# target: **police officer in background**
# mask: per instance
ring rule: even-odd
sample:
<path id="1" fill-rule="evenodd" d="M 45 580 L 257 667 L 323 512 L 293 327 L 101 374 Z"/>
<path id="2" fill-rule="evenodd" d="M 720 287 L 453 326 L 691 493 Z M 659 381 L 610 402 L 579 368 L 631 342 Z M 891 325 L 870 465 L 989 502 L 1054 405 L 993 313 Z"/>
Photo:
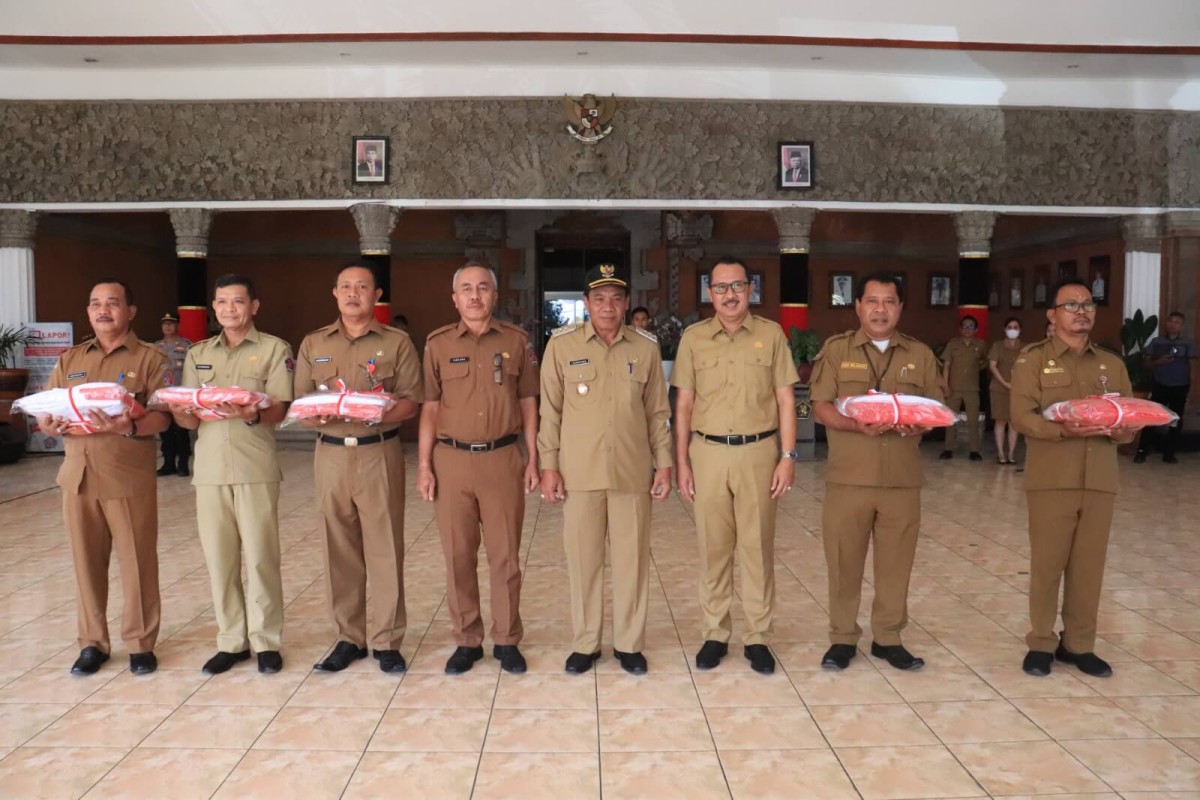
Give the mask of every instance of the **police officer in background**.
<path id="1" fill-rule="evenodd" d="M 154 650 L 161 619 L 157 547 L 158 526 L 154 436 L 167 428 L 169 415 L 155 410 L 136 420 L 127 412 L 114 418 L 98 410 L 86 414 L 94 433 L 86 435 L 66 419 L 43 415 L 37 419 L 40 430 L 64 437 L 65 457 L 56 479 L 63 496 L 63 509 L 77 580 L 79 656 L 70 671 L 77 675 L 94 674 L 108 660 L 111 649 L 107 618 L 110 560 L 114 546 L 118 556 L 123 597 L 122 638 L 130 652 L 130 672 L 138 676 L 158 669 Z M 86 311 L 95 337 L 62 353 L 44 388 L 67 388 L 93 382 L 118 382 L 144 406 L 152 393 L 166 384 L 167 360 L 159 349 L 138 339 L 130 327 L 137 311 L 131 287 L 119 279 L 105 278 L 93 285 Z"/>
<path id="2" fill-rule="evenodd" d="M 960 321 L 960 336 L 950 341 L 943 352 L 943 376 L 949 391 L 947 405 L 956 413 L 961 409 L 965 410 L 969 445 L 969 460 L 981 461 L 980 402 L 980 371 L 985 367 L 985 345 L 976 336 L 978 321 L 972 315 L 965 315 Z M 945 429 L 945 447 L 939 458 L 944 460 L 953 458 L 957 442 L 957 426 L 951 426 Z"/>
<path id="3" fill-rule="evenodd" d="M 583 300 L 591 321 L 556 329 L 546 348 L 541 375 L 541 426 L 538 436 L 543 501 L 550 504 L 564 503 L 564 536 L 571 591 L 573 651 L 565 663 L 568 674 L 586 673 L 599 657 L 603 619 L 603 584 L 606 544 L 611 548 L 614 618 L 614 654 L 625 671 L 639 675 L 649 669 L 642 651 L 648 610 L 649 574 L 650 500 L 665 501 L 670 495 L 672 460 L 668 426 L 669 408 L 659 346 L 653 334 L 623 324 L 629 304 L 628 285 L 608 263 L 587 272 Z"/>
<path id="4" fill-rule="evenodd" d="M 1052 337 L 1024 348 L 1013 368 L 1011 400 L 1013 425 L 1027 437 L 1026 487 L 1031 551 L 1029 600 L 1031 629 L 1026 638 L 1029 649 L 1022 668 L 1036 677 L 1050 674 L 1053 659 L 1074 664 L 1087 675 L 1107 677 L 1113 669 L 1093 652 L 1106 552 L 1118 484 L 1117 445 L 1134 440 L 1135 430 L 1052 422 L 1042 417 L 1042 411 L 1053 403 L 1106 393 L 1131 394 L 1130 382 L 1122 358 L 1092 343 L 1089 336 L 1095 324 L 1096 305 L 1087 282 L 1071 277 L 1057 284 L 1047 317 L 1056 327 Z M 1055 635 L 1059 592 L 1064 577 L 1062 639 Z"/>
<path id="5" fill-rule="evenodd" d="M 493 654 L 507 673 L 525 673 L 527 664 L 518 647 L 523 632 L 519 609 L 521 583 L 520 548 L 526 493 L 540 486 L 537 447 L 539 369 L 537 358 L 523 329 L 492 317 L 499 291 L 494 271 L 471 261 L 456 272 L 452 282 L 452 299 L 461 321 L 432 331 L 424 348 L 424 401 L 420 417 L 417 491 L 424 500 L 434 502 L 447 570 L 448 600 L 457 647 L 445 666 L 446 674 L 463 674 L 483 657 L 484 626 L 481 615 L 477 570 L 481 531 L 490 571 Z M 517 444 L 523 440 L 529 457 L 525 458 Z"/>
<path id="6" fill-rule="evenodd" d="M 168 428 L 160 434 L 163 464 L 156 474 L 160 476 L 177 474 L 186 478 L 189 474 L 189 459 L 191 455 L 190 433 L 172 419 Z M 183 367 L 186 355 L 192 342 L 178 335 L 179 318 L 174 314 L 168 313 L 162 317 L 161 324 L 163 338 L 155 342 L 155 346 L 159 348 L 167 358 L 169 364 L 168 385 L 181 385 Z"/>
<path id="7" fill-rule="evenodd" d="M 777 323 L 749 313 L 751 282 L 744 262 L 726 255 L 711 268 L 709 289 L 714 301 L 715 317 L 689 326 L 681 339 L 671 383 L 678 389 L 675 434 L 680 494 L 694 505 L 701 558 L 699 588 L 705 640 L 695 659 L 698 669 L 713 669 L 727 653 L 732 630 L 730 611 L 733 599 L 733 560 L 737 553 L 742 576 L 741 593 L 745 619 L 744 654 L 754 671 L 770 674 L 776 666 L 769 647 L 775 599 L 774 566 L 775 515 L 778 499 L 791 488 L 794 476 L 796 422 L 794 386 L 799 380 L 785 333 Z"/>
<path id="8" fill-rule="evenodd" d="M 1177 464 L 1175 452 L 1190 391 L 1192 370 L 1197 358 L 1196 346 L 1189 338 L 1182 336 L 1186 316 L 1177 311 L 1169 313 L 1165 325 L 1165 335 L 1156 336 L 1146 347 L 1145 362 L 1152 371 L 1150 398 L 1174 411 L 1180 417 L 1176 422 L 1164 428 L 1143 430 L 1138 451 L 1135 455 L 1134 463 L 1143 463 L 1157 439 L 1161 439 L 1161 445 L 1164 463 Z"/>
<path id="9" fill-rule="evenodd" d="M 259 672 L 272 674 L 282 669 L 281 649 L 284 611 L 277 509 L 281 476 L 273 427 L 283 419 L 293 395 L 294 362 L 290 345 L 282 339 L 258 331 L 253 321 L 260 305 L 252 279 L 231 273 L 216 279 L 213 309 L 223 333 L 193 345 L 186 356 L 182 386 L 237 387 L 270 395 L 272 402 L 268 408 L 222 404 L 213 407 L 227 418 L 202 422 L 193 415 L 195 409 L 171 409 L 176 421 L 185 429 L 199 431 L 195 464 L 196 518 L 210 579 L 218 630 L 218 652 L 205 663 L 201 671 L 210 675 L 224 673 L 256 652 Z M 241 573 L 245 555 L 249 603 L 243 591 Z"/>
<path id="10" fill-rule="evenodd" d="M 366 656 L 369 644 L 383 672 L 402 673 L 408 667 L 399 649 L 407 628 L 403 576 L 405 472 L 403 451 L 399 437 L 400 422 L 415 415 L 422 400 L 421 369 L 415 349 L 406 332 L 378 323 L 373 312 L 382 293 L 369 266 L 353 263 L 340 270 L 332 293 L 338 304 L 339 320 L 307 335 L 301 345 L 295 371 L 295 397 L 300 397 L 323 387 L 334 388 L 339 378 L 351 391 L 368 391 L 377 387 L 399 398 L 378 426 L 328 417 L 309 422 L 318 434 L 314 463 L 314 476 L 324 530 L 327 587 L 338 640 L 332 652 L 314 667 L 321 671 L 340 671 Z M 367 604 L 370 608 L 370 631 L 367 626 Z"/>
<path id="11" fill-rule="evenodd" d="M 922 466 L 919 443 L 927 427 L 864 423 L 839 414 L 834 403 L 840 397 L 864 395 L 871 390 L 943 399 L 937 359 L 926 345 L 896 330 L 904 304 L 904 287 L 893 274 L 879 273 L 867 277 L 858 285 L 855 304 L 860 329 L 829 338 L 815 362 L 810 391 L 815 419 L 827 428 L 829 455 L 822 520 L 823 536 L 829 579 L 830 647 L 822 659 L 822 668 L 844 671 L 854 657 L 862 630 L 857 622 L 867 547 L 874 542 L 874 600 L 871 613 L 872 642 L 870 654 L 901 670 L 921 669 L 925 661 L 909 653 L 900 640 L 907 623 L 907 594 L 920 530 Z"/>

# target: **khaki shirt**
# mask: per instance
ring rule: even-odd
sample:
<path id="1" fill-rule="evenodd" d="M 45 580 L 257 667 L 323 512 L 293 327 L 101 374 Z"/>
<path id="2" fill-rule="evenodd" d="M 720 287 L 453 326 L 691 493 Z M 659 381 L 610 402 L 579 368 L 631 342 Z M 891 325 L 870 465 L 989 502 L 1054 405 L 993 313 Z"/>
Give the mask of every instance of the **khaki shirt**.
<path id="1" fill-rule="evenodd" d="M 124 437 L 118 434 L 96 434 L 85 436 L 64 435 L 65 459 L 58 473 L 57 484 L 68 492 L 99 499 L 110 499 L 137 496 L 155 489 L 156 444 L 153 436 Z M 111 353 L 106 354 L 96 338 L 63 352 L 44 388 L 65 388 L 93 382 L 119 382 L 144 406 L 152 393 L 165 385 L 168 362 L 160 350 L 148 343 L 143 342 L 131 331 Z"/>
<path id="2" fill-rule="evenodd" d="M 1013 367 L 1024 345 L 1018 339 L 1012 348 L 1007 345 L 1008 339 L 996 341 L 992 344 L 987 357 L 989 363 L 993 361 L 997 363 L 996 369 L 1004 380 L 1011 384 Z M 990 384 L 990 392 L 1007 393 L 1010 391 L 997 381 L 993 380 Z"/>
<path id="3" fill-rule="evenodd" d="M 173 343 L 168 343 L 165 339 L 156 341 L 155 346 L 159 348 L 167 358 L 169 363 L 168 376 L 168 385 L 181 386 L 183 368 L 186 355 L 192 342 L 182 337 L 177 337 Z"/>
<path id="4" fill-rule="evenodd" d="M 1119 356 L 1090 343 L 1081 354 L 1077 354 L 1060 338 L 1055 337 L 1028 346 L 1021 351 L 1013 370 L 1010 412 L 1013 426 L 1027 437 L 1028 456 L 1025 477 L 1026 490 L 1057 489 L 1083 489 L 1112 493 L 1118 491 L 1117 444 L 1107 437 L 1064 437 L 1062 424 L 1044 419 L 1041 414 L 1044 409 L 1057 402 L 1106 393 L 1133 394 L 1125 365 Z"/>
<path id="5" fill-rule="evenodd" d="M 653 335 L 626 325 L 611 346 L 604 345 L 590 322 L 555 330 L 544 354 L 541 376 L 541 423 L 538 439 L 541 469 L 561 471 L 566 490 L 609 490 L 623 492 L 646 492 L 652 483 L 652 470 L 673 467 L 668 421 L 670 412 L 659 347 Z"/>
<path id="6" fill-rule="evenodd" d="M 948 343 L 943 352 L 943 360 L 949 367 L 949 388 L 952 393 L 978 393 L 980 389 L 980 369 L 985 366 L 984 356 L 985 344 L 975 337 L 965 341 L 959 336 Z"/>
<path id="7" fill-rule="evenodd" d="M 367 391 L 372 388 L 367 367 L 370 360 L 375 362 L 374 380 L 387 392 L 420 404 L 423 400 L 420 362 L 408 334 L 372 319 L 368 331 L 357 339 L 351 339 L 345 334 L 340 319 L 307 335 L 301 344 L 296 364 L 294 388 L 296 398 L 315 392 L 322 384 L 335 391 L 335 379 L 342 379 L 350 391 Z M 371 426 L 361 423 L 349 423 L 338 420 L 321 427 L 319 432 L 338 437 L 361 437 L 375 435 L 400 427 L 400 422 Z"/>
<path id="8" fill-rule="evenodd" d="M 938 360 L 926 345 L 904 334 L 894 333 L 885 352 L 880 353 L 862 329 L 830 337 L 815 361 L 811 384 L 811 400 L 832 402 L 839 398 L 866 394 L 870 390 L 915 395 L 945 401 L 940 385 Z M 895 430 L 873 437 L 853 431 L 827 429 L 829 464 L 824 477 L 828 483 L 878 487 L 920 487 L 923 482 L 920 437 L 902 437 Z"/>
<path id="9" fill-rule="evenodd" d="M 539 370 L 537 358 L 523 329 L 513 324 L 493 319 L 483 335 L 476 338 L 462 321 L 437 329 L 428 336 L 424 351 L 424 378 L 425 400 L 440 403 L 436 423 L 436 437 L 475 443 L 490 442 L 522 431 L 523 424 L 519 399 L 537 396 L 539 389 Z"/>
<path id="10" fill-rule="evenodd" d="M 695 391 L 692 430 L 711 435 L 734 435 L 762 433 L 779 427 L 779 411 L 774 390 L 797 384 L 798 376 L 786 336 L 777 323 L 755 315 L 748 315 L 734 335 L 729 334 L 716 317 L 690 325 L 681 338 L 671 382 L 676 388 Z"/>
<path id="11" fill-rule="evenodd" d="M 210 386 L 239 388 L 267 393 L 274 401 L 289 402 L 293 399 L 292 373 L 294 362 L 290 345 L 280 338 L 259 332 L 253 326 L 237 347 L 229 348 L 223 333 L 195 344 L 186 355 L 182 385 L 190 387 Z M 200 421 L 193 470 L 193 485 L 221 485 L 278 482 L 282 480 L 273 427 L 268 425 L 247 426 L 242 420 Z"/>

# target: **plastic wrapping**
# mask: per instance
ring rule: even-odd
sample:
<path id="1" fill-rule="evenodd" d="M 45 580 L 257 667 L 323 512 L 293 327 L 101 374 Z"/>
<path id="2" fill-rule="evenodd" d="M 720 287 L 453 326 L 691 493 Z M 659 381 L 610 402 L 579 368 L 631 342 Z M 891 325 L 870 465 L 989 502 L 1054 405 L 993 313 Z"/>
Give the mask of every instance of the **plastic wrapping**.
<path id="1" fill-rule="evenodd" d="M 836 408 L 841 415 L 869 424 L 912 425 L 926 427 L 947 427 L 955 424 L 957 416 L 948 406 L 936 400 L 916 395 L 883 393 L 872 391 L 865 395 L 859 395 L 840 398 L 836 401 Z"/>
<path id="2" fill-rule="evenodd" d="M 50 389 L 20 398 L 12 404 L 13 413 L 20 412 L 36 417 L 46 415 L 69 420 L 71 426 L 89 434 L 94 433 L 93 429 L 86 421 L 86 412 L 99 411 L 114 417 L 130 412 L 134 420 L 145 416 L 146 409 L 120 384 L 111 382 L 94 382 L 63 388 Z"/>
<path id="3" fill-rule="evenodd" d="M 192 408 L 194 416 L 203 421 L 217 421 L 228 418 L 226 415 L 214 410 L 213 406 L 226 403 L 241 406 L 252 406 L 262 410 L 270 406 L 272 401 L 269 395 L 236 387 L 187 387 L 171 386 L 157 390 L 149 399 L 150 406 L 165 405 L 177 408 Z"/>
<path id="4" fill-rule="evenodd" d="M 1042 414 L 1046 420 L 1063 423 L 1072 423 L 1083 426 L 1115 427 L 1136 429 L 1173 424 L 1179 419 L 1177 414 L 1159 403 L 1149 400 L 1112 394 L 1106 394 L 1055 403 L 1045 409 Z"/>
<path id="5" fill-rule="evenodd" d="M 383 417 L 397 402 L 396 396 L 379 391 L 362 392 L 352 391 L 318 391 L 296 399 L 291 405 L 285 418 L 279 427 L 285 427 L 301 420 L 318 417 L 328 417 L 369 424 L 379 424 Z"/>

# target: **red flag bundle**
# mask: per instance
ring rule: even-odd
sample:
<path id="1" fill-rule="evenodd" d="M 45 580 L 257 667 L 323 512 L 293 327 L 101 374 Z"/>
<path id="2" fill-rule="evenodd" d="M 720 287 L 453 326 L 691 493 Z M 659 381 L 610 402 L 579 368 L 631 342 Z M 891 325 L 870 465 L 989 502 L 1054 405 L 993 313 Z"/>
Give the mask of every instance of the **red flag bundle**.
<path id="1" fill-rule="evenodd" d="M 234 387 L 189 387 L 171 386 L 157 390 L 149 400 L 150 405 L 166 405 L 181 409 L 192 408 L 193 414 L 202 421 L 215 421 L 226 419 L 227 415 L 218 412 L 213 407 L 219 404 L 230 404 L 240 406 L 252 406 L 264 410 L 271 405 L 271 398 L 267 394 Z"/>
<path id="2" fill-rule="evenodd" d="M 957 419 L 955 413 L 943 403 L 933 399 L 914 395 L 883 393 L 872 391 L 865 395 L 859 395 L 840 398 L 836 401 L 836 408 L 841 415 L 869 424 L 911 425 L 926 427 L 945 427 L 954 425 Z"/>
<path id="3" fill-rule="evenodd" d="M 1178 420 L 1178 415 L 1161 404 L 1148 400 L 1111 394 L 1104 394 L 1056 403 L 1046 408 L 1042 414 L 1045 419 L 1056 422 L 1110 428 L 1130 428 L 1135 429 L 1172 424 Z"/>
<path id="4" fill-rule="evenodd" d="M 338 378 L 337 383 L 338 391 L 318 391 L 295 400 L 291 405 L 281 427 L 309 418 L 328 417 L 370 424 L 376 424 L 382 421 L 383 416 L 396 404 L 398 398 L 384 392 L 381 385 L 367 392 L 347 390 L 344 383 Z"/>
<path id="5" fill-rule="evenodd" d="M 12 407 L 13 414 L 19 411 L 35 417 L 45 415 L 68 420 L 72 426 L 88 434 L 95 432 L 85 419 L 88 411 L 100 411 L 110 416 L 119 416 L 128 411 L 135 420 L 144 416 L 146 411 L 124 387 L 117 383 L 109 382 L 96 382 L 76 385 L 68 388 L 57 388 L 35 393 L 16 400 Z"/>

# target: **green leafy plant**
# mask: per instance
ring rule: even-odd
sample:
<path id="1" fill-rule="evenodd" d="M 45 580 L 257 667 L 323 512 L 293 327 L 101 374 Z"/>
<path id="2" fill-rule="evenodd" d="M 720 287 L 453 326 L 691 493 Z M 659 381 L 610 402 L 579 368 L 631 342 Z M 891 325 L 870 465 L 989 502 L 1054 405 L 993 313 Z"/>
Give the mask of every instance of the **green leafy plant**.
<path id="1" fill-rule="evenodd" d="M 789 346 L 794 363 L 798 368 L 803 364 L 813 364 L 822 347 L 822 341 L 819 334 L 815 331 L 810 329 L 802 329 L 792 326 L 789 332 Z"/>
<path id="2" fill-rule="evenodd" d="M 40 337 L 33 333 L 29 332 L 27 328 L 14 326 L 0 326 L 0 368 L 6 367 L 13 368 L 16 363 L 15 359 L 19 348 L 40 341 Z"/>
<path id="3" fill-rule="evenodd" d="M 1125 318 L 1120 331 L 1123 359 L 1127 369 L 1133 389 L 1137 391 L 1149 391 L 1151 372 L 1145 363 L 1145 349 L 1158 324 L 1158 315 L 1144 316 L 1142 311 L 1138 308 L 1132 318 Z"/>
<path id="4" fill-rule="evenodd" d="M 658 339 L 661 355 L 663 361 L 672 361 L 676 358 L 680 341 L 684 330 L 699 319 L 699 313 L 693 313 L 681 318 L 669 313 L 663 313 L 653 320 L 650 329 Z"/>

